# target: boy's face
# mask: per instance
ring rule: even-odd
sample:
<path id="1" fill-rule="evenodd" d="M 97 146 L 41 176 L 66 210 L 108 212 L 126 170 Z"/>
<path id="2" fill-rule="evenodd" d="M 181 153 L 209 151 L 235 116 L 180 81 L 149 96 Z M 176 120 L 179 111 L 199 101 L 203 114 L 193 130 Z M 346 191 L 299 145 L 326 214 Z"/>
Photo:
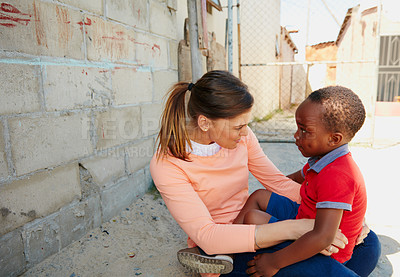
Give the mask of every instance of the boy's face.
<path id="1" fill-rule="evenodd" d="M 322 121 L 322 117 L 324 110 L 323 105 L 306 100 L 297 108 L 295 117 L 296 117 L 297 130 L 294 136 L 298 148 L 304 157 L 322 156 L 332 150 L 330 143 L 331 139 L 331 132 L 327 131 L 324 126 Z"/>

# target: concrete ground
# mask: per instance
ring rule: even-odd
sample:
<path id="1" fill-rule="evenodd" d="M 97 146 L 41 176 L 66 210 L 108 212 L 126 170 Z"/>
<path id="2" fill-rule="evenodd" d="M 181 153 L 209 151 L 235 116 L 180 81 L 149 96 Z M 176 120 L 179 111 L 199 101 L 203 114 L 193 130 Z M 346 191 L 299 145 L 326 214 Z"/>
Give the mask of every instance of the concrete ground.
<path id="1" fill-rule="evenodd" d="M 117 216 L 108 222 L 86 234 L 81 240 L 74 243 L 29 270 L 22 276 L 61 276 L 66 277 L 91 276 L 198 276 L 185 271 L 178 263 L 176 257 L 176 252 L 186 246 L 186 236 L 170 215 L 156 190 L 148 193 Z M 377 267 L 371 275 L 375 277 L 388 276 L 400 276 L 400 218 L 398 214 L 398 200 L 400 193 L 400 183 L 397 178 L 400 162 L 400 145 L 379 149 L 375 149 L 352 146 L 351 150 L 364 175 L 367 184 L 368 198 L 367 223 L 378 235 L 382 244 L 382 254 Z M 301 168 L 306 160 L 299 153 L 296 146 L 290 143 L 262 143 L 264 151 L 285 175 Z M 251 192 L 261 186 L 254 177 L 250 176 L 249 183 Z"/>

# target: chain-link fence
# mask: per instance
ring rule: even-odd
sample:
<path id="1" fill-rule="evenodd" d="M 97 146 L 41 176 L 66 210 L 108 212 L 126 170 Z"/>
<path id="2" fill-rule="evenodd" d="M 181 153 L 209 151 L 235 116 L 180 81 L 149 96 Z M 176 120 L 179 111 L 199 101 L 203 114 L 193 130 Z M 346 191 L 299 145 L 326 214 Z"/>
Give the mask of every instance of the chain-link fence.
<path id="1" fill-rule="evenodd" d="M 377 95 L 379 44 L 380 11 L 378 3 L 369 2 L 369 6 L 360 6 L 356 1 L 346 0 L 265 0 L 261 1 L 241 1 L 240 9 L 241 25 L 241 34 L 240 77 L 249 87 L 255 98 L 251 127 L 261 141 L 294 141 L 293 137 L 296 127 L 294 115 L 297 107 L 312 91 L 330 85 L 342 85 L 353 89 L 363 101 L 368 114 L 366 126 L 360 133 L 357 140 L 368 142 L 373 136 L 374 106 Z M 394 92 L 395 96 L 400 92 Z"/>

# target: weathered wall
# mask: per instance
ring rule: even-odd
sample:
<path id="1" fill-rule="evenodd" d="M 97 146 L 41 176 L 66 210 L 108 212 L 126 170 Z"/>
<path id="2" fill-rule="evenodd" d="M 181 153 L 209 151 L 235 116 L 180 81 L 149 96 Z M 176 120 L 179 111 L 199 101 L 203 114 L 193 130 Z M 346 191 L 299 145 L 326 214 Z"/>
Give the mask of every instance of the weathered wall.
<path id="1" fill-rule="evenodd" d="M 381 144 L 386 145 L 394 144 L 400 142 L 400 133 L 393 130 L 393 126 L 398 126 L 400 121 L 400 117 L 396 116 L 383 116 L 376 112 L 377 84 L 377 70 L 375 61 L 369 63 L 342 64 L 337 66 L 337 84 L 346 86 L 351 88 L 359 95 L 365 106 L 367 111 L 367 117 L 366 122 L 353 141 L 362 142 L 368 142 L 377 145 Z M 355 7 L 352 14 L 351 21 L 338 45 L 338 52 L 337 56 L 338 60 L 370 60 L 374 61 L 378 58 L 378 51 L 379 35 L 396 35 L 400 34 L 400 21 L 395 9 L 391 5 L 387 5 L 389 1 L 382 1 L 384 2 L 381 18 L 376 8 L 372 8 L 364 10 Z M 394 6 L 399 4 L 397 2 L 393 2 Z M 380 19 L 380 26 L 378 21 Z"/>
<path id="2" fill-rule="evenodd" d="M 15 276 L 81 237 L 89 230 L 99 226 L 144 194 L 151 184 L 148 165 L 152 155 L 162 107 L 162 97 L 168 87 L 177 80 L 176 0 L 98 0 L 88 1 L 66 0 L 13 0 L 0 2 L 0 228 L 0 276 Z"/>
<path id="3" fill-rule="evenodd" d="M 342 37 L 338 42 L 337 61 L 366 60 L 375 61 L 377 57 L 377 42 L 376 38 L 378 34 L 377 25 L 378 16 L 376 12 L 364 14 L 359 7 L 355 7 L 352 12 L 351 19 Z M 373 136 L 373 124 L 374 105 L 376 97 L 376 65 L 374 61 L 369 63 L 349 63 L 337 64 L 336 79 L 336 84 L 351 88 L 362 100 L 367 112 L 367 117 L 362 129 L 356 135 L 352 142 L 371 143 Z"/>

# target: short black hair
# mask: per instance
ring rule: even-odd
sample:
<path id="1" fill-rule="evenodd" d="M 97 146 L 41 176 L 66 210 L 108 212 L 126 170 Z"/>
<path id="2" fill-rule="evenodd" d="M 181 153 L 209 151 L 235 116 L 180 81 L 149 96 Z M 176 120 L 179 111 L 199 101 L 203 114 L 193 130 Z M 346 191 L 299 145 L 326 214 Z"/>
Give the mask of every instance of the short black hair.
<path id="1" fill-rule="evenodd" d="M 322 117 L 322 121 L 327 129 L 332 132 L 340 132 L 350 140 L 352 139 L 362 126 L 365 120 L 366 114 L 364 106 L 361 100 L 351 89 L 340 86 L 330 86 L 328 87 L 322 88 L 315 91 L 310 94 L 307 99 L 315 103 L 323 104 L 324 109 L 324 113 Z"/>

